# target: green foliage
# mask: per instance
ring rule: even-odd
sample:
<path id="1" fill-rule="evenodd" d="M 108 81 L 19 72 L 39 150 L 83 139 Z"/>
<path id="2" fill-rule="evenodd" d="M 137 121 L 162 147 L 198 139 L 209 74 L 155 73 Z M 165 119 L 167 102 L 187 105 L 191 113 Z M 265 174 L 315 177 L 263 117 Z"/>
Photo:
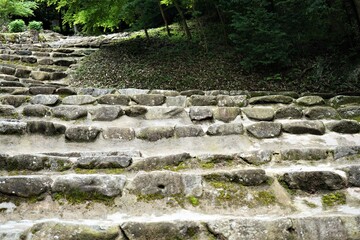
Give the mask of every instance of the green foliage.
<path id="1" fill-rule="evenodd" d="M 0 25 L 7 21 L 10 17 L 15 16 L 26 17 L 32 15 L 33 15 L 33 10 L 37 8 L 38 5 L 33 1 L 13 0 L 0 0 Z"/>
<path id="2" fill-rule="evenodd" d="M 9 23 L 8 27 L 10 32 L 21 32 L 25 31 L 25 28 L 26 26 L 24 21 L 20 19 L 16 19 L 18 20 L 15 20 Z"/>
<path id="3" fill-rule="evenodd" d="M 38 21 L 31 21 L 30 23 L 29 21 L 28 28 L 31 30 L 41 31 L 42 29 L 42 24 L 43 26 L 42 22 Z"/>

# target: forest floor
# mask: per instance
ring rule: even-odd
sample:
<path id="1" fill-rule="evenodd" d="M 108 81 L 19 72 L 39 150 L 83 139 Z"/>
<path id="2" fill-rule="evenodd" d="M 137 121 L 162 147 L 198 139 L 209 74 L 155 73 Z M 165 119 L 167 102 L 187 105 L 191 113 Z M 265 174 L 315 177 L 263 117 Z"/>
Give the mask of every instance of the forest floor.
<path id="1" fill-rule="evenodd" d="M 188 42 L 177 24 L 172 24 L 171 28 L 173 36 L 168 37 L 164 28 L 150 29 L 150 40 L 147 40 L 142 32 L 133 33 L 130 38 L 126 38 L 112 45 L 103 47 L 98 51 L 85 59 L 77 71 L 74 86 L 91 86 L 113 88 L 171 89 L 178 90 L 194 89 L 211 90 L 215 89 L 230 90 L 258 90 L 281 91 L 314 92 L 360 92 L 360 57 L 357 51 L 346 53 L 339 50 L 320 55 L 310 55 L 304 58 L 298 58 L 287 67 L 282 69 L 268 68 L 257 69 L 250 71 L 245 71 L 240 64 L 241 56 L 231 44 L 227 42 L 221 30 L 215 31 L 213 29 L 206 32 L 206 38 L 202 38 L 200 34 L 194 34 L 194 39 Z"/>

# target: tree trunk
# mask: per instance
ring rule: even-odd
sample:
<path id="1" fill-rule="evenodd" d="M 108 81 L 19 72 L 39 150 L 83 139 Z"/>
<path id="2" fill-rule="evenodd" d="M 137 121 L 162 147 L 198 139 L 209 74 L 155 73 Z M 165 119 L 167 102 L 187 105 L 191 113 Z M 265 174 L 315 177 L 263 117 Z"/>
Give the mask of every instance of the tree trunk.
<path id="1" fill-rule="evenodd" d="M 165 15 L 163 8 L 160 2 L 160 1 L 158 2 L 160 11 L 165 25 L 167 33 L 168 36 L 171 37 L 170 29 Z"/>
<path id="2" fill-rule="evenodd" d="M 148 30 L 145 26 L 144 29 L 145 35 L 147 40 L 149 41 L 150 39 L 149 35 Z"/>
<path id="3" fill-rule="evenodd" d="M 183 23 L 184 30 L 186 35 L 189 41 L 190 40 L 192 39 L 192 36 L 188 26 L 184 15 L 181 9 L 177 0 L 173 0 L 174 5 L 178 12 L 180 16 Z"/>

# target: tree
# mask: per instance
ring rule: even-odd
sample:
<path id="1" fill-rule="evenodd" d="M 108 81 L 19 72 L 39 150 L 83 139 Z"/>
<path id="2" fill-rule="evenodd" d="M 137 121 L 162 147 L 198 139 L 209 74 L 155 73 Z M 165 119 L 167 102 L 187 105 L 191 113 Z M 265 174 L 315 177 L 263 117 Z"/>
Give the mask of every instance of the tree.
<path id="1" fill-rule="evenodd" d="M 33 15 L 33 10 L 37 8 L 37 4 L 36 3 L 32 1 L 14 0 L 0 0 L 0 25 L 4 24 L 13 16 L 27 17 L 28 16 Z"/>

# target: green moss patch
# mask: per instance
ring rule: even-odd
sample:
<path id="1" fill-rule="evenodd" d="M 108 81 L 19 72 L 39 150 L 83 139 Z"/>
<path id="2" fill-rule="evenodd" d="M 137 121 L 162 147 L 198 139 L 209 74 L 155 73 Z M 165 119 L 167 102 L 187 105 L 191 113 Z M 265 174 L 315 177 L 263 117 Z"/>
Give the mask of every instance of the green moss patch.
<path id="1" fill-rule="evenodd" d="M 122 168 L 106 169 L 85 169 L 75 168 L 74 171 L 78 174 L 123 174 L 126 170 Z"/>
<path id="2" fill-rule="evenodd" d="M 198 198 L 193 196 L 189 196 L 191 197 L 188 197 L 188 200 L 191 205 L 195 207 L 198 206 L 199 206 L 200 202 Z"/>
<path id="3" fill-rule="evenodd" d="M 346 196 L 344 193 L 340 192 L 334 192 L 336 193 L 331 193 L 327 194 L 322 197 L 322 203 L 324 207 L 330 207 L 339 205 L 343 205 L 346 204 Z"/>
<path id="4" fill-rule="evenodd" d="M 259 191 L 255 197 L 255 200 L 262 205 L 268 206 L 266 205 L 272 205 L 276 203 L 276 198 L 273 192 L 269 191 Z"/>
<path id="5" fill-rule="evenodd" d="M 67 202 L 73 205 L 80 204 L 84 203 L 88 201 L 100 202 L 105 204 L 109 206 L 113 204 L 114 202 L 114 197 L 109 197 L 99 193 L 95 192 L 88 192 L 73 190 L 70 191 L 65 193 L 54 193 L 52 196 L 54 201 L 60 201 L 65 199 Z"/>

